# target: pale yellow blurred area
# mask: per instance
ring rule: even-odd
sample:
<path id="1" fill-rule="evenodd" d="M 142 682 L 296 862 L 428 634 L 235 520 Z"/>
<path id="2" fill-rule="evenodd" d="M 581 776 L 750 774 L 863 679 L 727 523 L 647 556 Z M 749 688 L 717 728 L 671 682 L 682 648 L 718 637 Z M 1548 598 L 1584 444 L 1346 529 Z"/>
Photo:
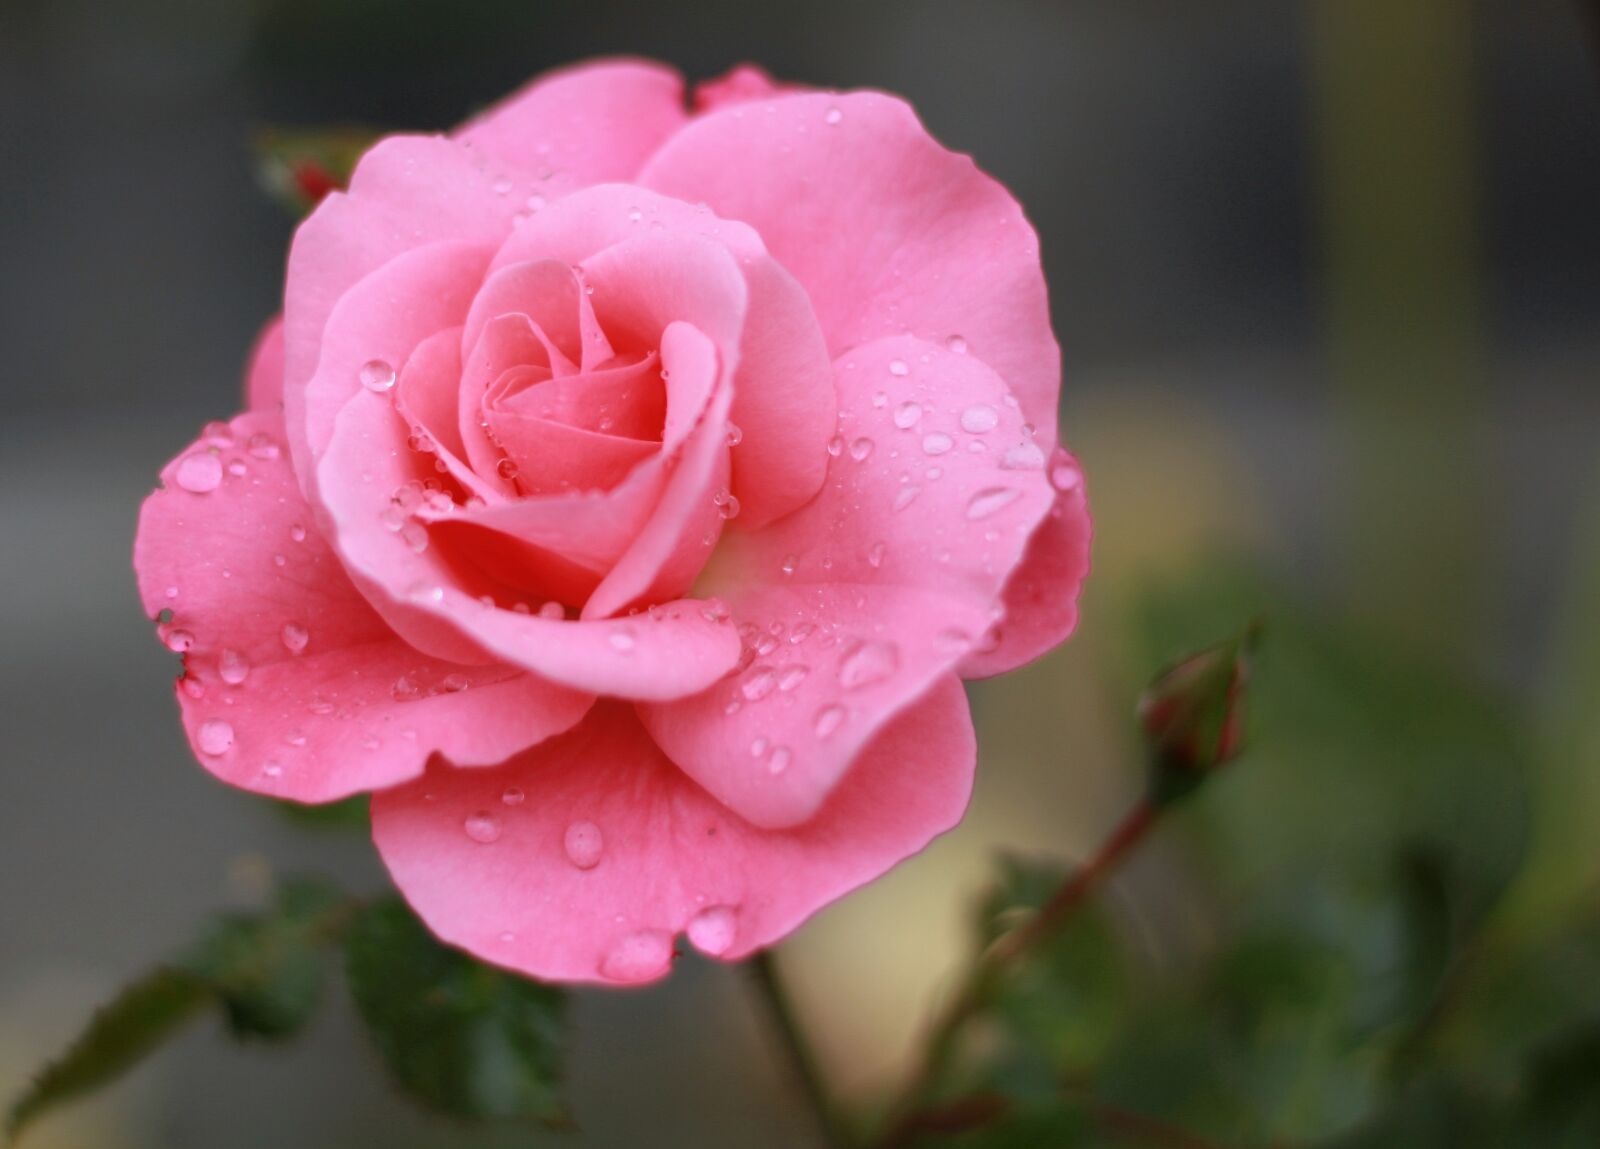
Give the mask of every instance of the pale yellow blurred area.
<path id="1" fill-rule="evenodd" d="M 969 921 L 975 901 L 992 877 L 995 854 L 1006 851 L 1083 858 L 1138 794 L 1130 708 L 1113 684 L 1128 673 L 1113 662 L 1118 646 L 1114 616 L 1133 587 L 1149 577 L 1177 571 L 1218 546 L 1260 544 L 1266 518 L 1252 496 L 1255 486 L 1237 465 L 1229 431 L 1198 408 L 1175 401 L 1171 390 L 1144 389 L 1131 377 L 1084 389 L 1094 398 L 1069 411 L 1068 425 L 1085 432 L 1068 440 L 1085 465 L 1096 526 L 1092 569 L 1077 633 L 1069 643 L 1030 667 L 971 690 L 979 741 L 979 769 L 973 801 L 964 823 L 886 877 L 822 913 L 782 948 L 780 960 L 835 1088 L 846 1098 L 863 1100 L 902 1073 L 922 1027 L 970 952 Z M 1182 877 L 1162 863 L 1160 844 L 1127 879 L 1156 887 L 1155 905 L 1122 903 L 1143 942 L 1158 952 L 1165 934 L 1194 927 L 1192 903 L 1178 895 Z"/>

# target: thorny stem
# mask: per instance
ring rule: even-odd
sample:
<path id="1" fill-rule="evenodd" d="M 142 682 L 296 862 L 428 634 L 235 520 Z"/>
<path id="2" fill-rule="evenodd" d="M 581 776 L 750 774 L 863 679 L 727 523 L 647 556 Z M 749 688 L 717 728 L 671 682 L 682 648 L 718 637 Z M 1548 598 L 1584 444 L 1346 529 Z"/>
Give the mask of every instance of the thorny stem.
<path id="1" fill-rule="evenodd" d="M 811 1110 L 823 1143 L 831 1149 L 852 1149 L 854 1142 L 840 1121 L 830 1101 L 817 1059 L 801 1027 L 770 950 L 762 950 L 750 960 L 749 967 L 778 1035 L 794 1078 L 799 1085 Z"/>
<path id="2" fill-rule="evenodd" d="M 881 1149 L 900 1149 L 910 1143 L 918 1129 L 925 1129 L 921 1105 L 951 1055 L 962 1025 L 979 1010 L 992 983 L 1015 961 L 1053 933 L 1087 898 L 1100 882 L 1140 845 L 1170 803 L 1154 801 L 1147 795 L 1124 818 L 1085 864 L 1078 868 L 1026 924 L 1001 937 L 976 961 L 962 983 L 931 1027 L 923 1058 L 896 1106 L 887 1129 L 878 1144 Z"/>

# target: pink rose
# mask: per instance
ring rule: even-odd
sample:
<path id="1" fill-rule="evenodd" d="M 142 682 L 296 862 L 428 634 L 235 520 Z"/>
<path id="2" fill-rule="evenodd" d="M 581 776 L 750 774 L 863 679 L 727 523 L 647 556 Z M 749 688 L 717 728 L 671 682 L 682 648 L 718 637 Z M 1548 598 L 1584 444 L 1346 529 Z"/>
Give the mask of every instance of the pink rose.
<path id="1" fill-rule="evenodd" d="M 134 558 L 144 602 L 185 664 L 176 695 L 198 760 L 225 782 L 273 797 L 319 803 L 370 790 L 375 840 L 399 888 L 439 936 L 490 961 L 550 980 L 640 982 L 665 973 L 679 932 L 705 953 L 733 960 L 776 941 L 824 904 L 882 873 L 959 821 L 970 792 L 976 748 L 961 679 L 999 673 L 1041 655 L 1072 631 L 1090 536 L 1080 470 L 1056 442 L 1059 365 L 1035 234 L 1005 188 L 930 138 L 906 104 L 882 93 L 781 90 L 752 68 L 701 89 L 689 116 L 678 76 L 654 63 L 607 61 L 550 74 L 447 137 L 387 137 L 299 229 L 289 256 L 283 316 L 256 348 L 244 413 L 207 431 L 166 467 L 142 514 Z"/>

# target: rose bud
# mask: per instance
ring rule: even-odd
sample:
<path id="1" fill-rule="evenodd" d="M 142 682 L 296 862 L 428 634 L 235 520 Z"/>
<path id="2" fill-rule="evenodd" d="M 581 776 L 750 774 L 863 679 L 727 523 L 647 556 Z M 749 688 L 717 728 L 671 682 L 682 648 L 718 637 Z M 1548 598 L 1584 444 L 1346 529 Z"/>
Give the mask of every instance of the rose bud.
<path id="1" fill-rule="evenodd" d="M 1243 722 L 1243 698 L 1249 670 L 1248 657 L 1257 629 L 1254 623 L 1243 634 L 1181 660 L 1158 675 L 1139 697 L 1138 716 L 1149 750 L 1154 778 L 1152 787 L 1158 801 L 1174 799 L 1188 793 L 1208 774 L 1235 758 L 1241 749 Z"/>

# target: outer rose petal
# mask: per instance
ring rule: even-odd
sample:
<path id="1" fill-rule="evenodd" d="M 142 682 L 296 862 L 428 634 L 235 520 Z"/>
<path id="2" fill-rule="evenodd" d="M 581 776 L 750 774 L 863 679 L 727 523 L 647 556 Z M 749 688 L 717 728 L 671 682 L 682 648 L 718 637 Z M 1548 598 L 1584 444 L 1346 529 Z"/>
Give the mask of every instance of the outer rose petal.
<path id="1" fill-rule="evenodd" d="M 692 698 L 639 708 L 645 724 L 672 760 L 743 817 L 762 826 L 791 825 L 810 817 L 849 768 L 864 741 L 970 650 L 992 622 L 1006 580 L 1052 501 L 1043 456 L 1025 430 L 1003 382 L 982 362 L 903 336 L 850 352 L 836 364 L 841 436 L 822 493 L 805 507 L 761 532 L 727 535 L 698 587 L 727 601 L 748 648 L 741 673 Z"/>
<path id="2" fill-rule="evenodd" d="M 546 74 L 459 128 L 455 136 L 494 160 L 534 176 L 547 196 L 599 182 L 631 179 L 650 155 L 685 122 L 683 80 L 674 70 L 650 61 L 619 59 L 590 61 Z"/>
<path id="3" fill-rule="evenodd" d="M 702 114 L 726 105 L 767 98 L 783 92 L 806 90 L 803 86 L 777 83 L 763 68 L 748 63 L 738 65 L 722 76 L 695 84 L 693 92 L 693 104 L 696 112 Z"/>
<path id="4" fill-rule="evenodd" d="M 719 215 L 752 224 L 774 257 L 804 285 L 834 355 L 882 336 L 907 332 L 939 344 L 958 339 L 1005 378 L 1048 449 L 1054 443 L 1060 366 L 1059 350 L 1051 331 L 1037 238 L 1012 196 L 965 157 L 947 151 L 929 136 L 908 104 L 878 93 L 800 94 L 723 108 L 690 123 L 653 156 L 636 181 L 682 200 L 706 202 Z"/>
<path id="5" fill-rule="evenodd" d="M 426 657 L 400 641 L 358 594 L 314 528 L 282 448 L 282 416 L 251 411 L 232 420 L 229 436 L 203 439 L 163 469 L 164 487 L 148 497 L 142 509 L 134 557 L 143 603 L 152 616 L 171 609 L 166 639 L 185 648 L 185 675 L 177 691 L 186 729 L 201 761 L 215 775 L 242 788 L 303 801 L 324 801 L 405 781 L 421 773 L 429 754 L 438 751 L 460 764 L 490 765 L 574 725 L 593 699 L 506 667 L 461 666 Z M 222 477 L 213 491 L 195 494 L 179 477 L 212 458 Z"/>
<path id="6" fill-rule="evenodd" d="M 993 633 L 1000 639 L 995 648 L 970 652 L 957 668 L 965 678 L 985 678 L 1015 669 L 1047 653 L 1071 635 L 1078 620 L 1078 596 L 1089 571 L 1092 528 L 1082 471 L 1076 459 L 1058 446 L 1049 463 L 1049 477 L 1057 492 L 1050 514 L 1033 535 L 1021 563 L 1006 584 L 1004 595 L 1005 615 Z"/>
<path id="7" fill-rule="evenodd" d="M 668 972 L 678 932 L 711 956 L 736 960 L 785 936 L 823 905 L 881 874 L 960 820 L 970 794 L 976 750 L 966 700 L 956 677 L 948 675 L 873 741 L 850 776 L 812 820 L 788 831 L 760 830 L 744 822 L 689 781 L 666 760 L 624 705 L 604 702 L 572 733 L 492 772 L 439 769 L 413 784 L 374 796 L 374 838 L 397 885 L 435 934 L 485 959 L 540 978 L 581 982 L 646 982 Z M 507 793 L 527 800 L 506 805 Z"/>
<path id="8" fill-rule="evenodd" d="M 284 346 L 282 317 L 278 316 L 267 322 L 259 333 L 250 353 L 246 377 L 246 406 L 249 410 L 276 413 L 281 413 L 284 385 Z"/>
<path id="9" fill-rule="evenodd" d="M 322 358 L 324 330 L 333 311 L 353 286 L 383 265 L 412 250 L 445 241 L 463 244 L 498 244 L 508 232 L 521 200 L 495 191 L 499 175 L 458 143 L 441 138 L 394 136 L 380 141 L 362 157 L 352 176 L 348 192 L 329 195 L 297 230 L 290 252 L 285 285 L 285 407 L 289 442 L 303 490 L 311 480 L 315 454 L 307 451 L 305 388 Z"/>

